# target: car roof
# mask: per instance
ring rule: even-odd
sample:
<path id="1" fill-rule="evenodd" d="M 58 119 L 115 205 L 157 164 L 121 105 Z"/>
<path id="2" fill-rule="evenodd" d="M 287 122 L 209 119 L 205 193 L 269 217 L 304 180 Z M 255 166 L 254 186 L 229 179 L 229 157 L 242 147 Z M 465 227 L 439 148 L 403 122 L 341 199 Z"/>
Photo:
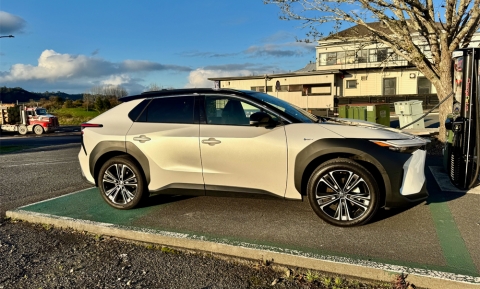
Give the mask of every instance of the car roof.
<path id="1" fill-rule="evenodd" d="M 183 89 L 164 89 L 156 91 L 151 91 L 140 93 L 142 94 L 127 96 L 118 99 L 123 102 L 127 102 L 132 100 L 139 99 L 156 97 L 164 97 L 177 95 L 200 94 L 224 94 L 226 93 L 233 94 L 231 93 L 245 95 L 242 91 L 230 89 L 224 89 L 202 88 L 185 88 Z"/>

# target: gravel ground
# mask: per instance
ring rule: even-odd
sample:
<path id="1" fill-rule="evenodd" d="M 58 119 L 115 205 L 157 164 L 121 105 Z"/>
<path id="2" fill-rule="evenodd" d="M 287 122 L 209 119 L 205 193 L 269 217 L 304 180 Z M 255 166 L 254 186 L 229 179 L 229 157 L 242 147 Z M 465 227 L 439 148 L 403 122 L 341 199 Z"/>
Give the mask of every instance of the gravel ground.
<path id="1" fill-rule="evenodd" d="M 317 272 L 286 268 L 272 265 L 262 261 L 251 261 L 215 256 L 205 253 L 186 252 L 170 248 L 157 246 L 150 244 L 136 243 L 105 236 L 96 236 L 89 233 L 55 228 L 49 225 L 30 224 L 13 220 L 2 220 L 0 224 L 0 289 L 13 288 L 395 288 L 391 283 L 368 283 L 351 279 L 330 277 Z"/>

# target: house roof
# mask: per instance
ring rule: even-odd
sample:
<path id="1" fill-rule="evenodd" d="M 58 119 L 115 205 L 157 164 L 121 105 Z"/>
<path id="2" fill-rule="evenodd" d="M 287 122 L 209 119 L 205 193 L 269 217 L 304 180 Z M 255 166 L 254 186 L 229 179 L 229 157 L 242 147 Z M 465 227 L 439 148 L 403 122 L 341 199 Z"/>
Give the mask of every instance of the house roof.
<path id="1" fill-rule="evenodd" d="M 287 73 L 275 74 L 271 74 L 248 76 L 243 76 L 221 77 L 212 77 L 207 79 L 213 81 L 217 80 L 221 81 L 240 80 L 259 79 L 263 79 L 267 78 L 269 79 L 273 78 L 290 77 L 306 76 L 317 75 L 321 75 L 336 74 L 341 73 L 341 71 L 337 69 L 327 70 L 321 70 L 305 71 L 304 72 L 302 68 L 301 70 L 293 72 Z M 315 63 L 312 64 L 315 65 Z"/>
<path id="2" fill-rule="evenodd" d="M 295 72 L 309 72 L 316 71 L 316 64 L 315 62 L 311 62 L 307 64 L 304 68 L 294 71 Z"/>
<path id="3" fill-rule="evenodd" d="M 355 38 L 368 36 L 372 36 L 373 34 L 367 27 L 360 25 L 356 25 L 354 26 L 346 29 L 337 33 L 333 34 L 330 35 L 322 39 L 325 40 L 332 40 L 340 38 L 348 38 L 355 37 Z M 376 30 L 379 30 L 385 32 L 389 32 L 390 29 L 382 22 L 373 22 L 371 23 L 367 23 L 368 26 Z"/>
<path id="4" fill-rule="evenodd" d="M 366 27 L 362 25 L 356 25 L 346 29 L 337 33 L 327 36 L 321 40 L 332 40 L 340 38 L 356 38 L 373 36 L 375 34 Z M 390 28 L 381 21 L 377 22 L 366 23 L 369 27 L 375 30 L 386 33 L 390 33 L 391 32 Z M 413 29 L 409 28 L 409 30 L 414 31 Z"/>

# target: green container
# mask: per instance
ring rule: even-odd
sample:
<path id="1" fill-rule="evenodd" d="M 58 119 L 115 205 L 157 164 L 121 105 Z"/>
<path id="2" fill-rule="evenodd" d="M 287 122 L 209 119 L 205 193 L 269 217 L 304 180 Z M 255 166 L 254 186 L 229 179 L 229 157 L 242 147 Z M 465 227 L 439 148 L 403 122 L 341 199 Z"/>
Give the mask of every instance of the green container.
<path id="1" fill-rule="evenodd" d="M 366 107 L 364 106 L 350 106 L 348 110 L 348 114 L 349 118 L 359 120 L 366 120 Z"/>
<path id="2" fill-rule="evenodd" d="M 368 104 L 354 105 L 352 104 L 339 106 L 338 112 L 340 118 L 348 118 L 352 119 L 363 120 L 387 126 L 390 126 L 390 106 L 387 104 L 372 104 Z"/>
<path id="3" fill-rule="evenodd" d="M 443 160 L 443 167 L 446 172 L 448 172 L 448 164 L 450 152 L 452 150 L 453 138 L 454 134 L 452 130 L 446 130 L 447 135 L 446 140 L 444 151 Z M 453 120 L 453 115 L 448 113 L 447 118 L 451 119 L 452 122 Z"/>
<path id="4" fill-rule="evenodd" d="M 389 104 L 371 104 L 366 107 L 367 113 L 367 121 L 387 126 L 390 126 L 390 108 Z"/>
<path id="5" fill-rule="evenodd" d="M 341 105 L 343 106 L 339 106 L 338 111 L 339 117 L 342 118 L 348 118 L 348 110 L 349 106 L 347 105 Z"/>

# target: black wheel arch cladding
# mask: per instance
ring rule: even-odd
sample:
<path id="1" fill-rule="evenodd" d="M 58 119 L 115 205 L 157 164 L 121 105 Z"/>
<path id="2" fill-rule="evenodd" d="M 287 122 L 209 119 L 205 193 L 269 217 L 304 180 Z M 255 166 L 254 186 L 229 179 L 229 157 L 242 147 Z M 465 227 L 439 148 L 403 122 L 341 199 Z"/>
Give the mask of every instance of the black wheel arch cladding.
<path id="1" fill-rule="evenodd" d="M 294 181 L 295 187 L 301 194 L 305 188 L 302 187 L 304 177 L 310 177 L 303 175 L 306 169 L 314 160 L 327 156 L 326 160 L 340 156 L 348 155 L 351 158 L 372 164 L 376 167 L 383 179 L 384 188 L 379 187 L 380 191 L 384 191 L 387 196 L 399 189 L 403 178 L 403 165 L 411 155 L 390 151 L 389 149 L 380 147 L 368 140 L 364 139 L 331 138 L 333 139 L 321 139 L 313 142 L 298 153 L 295 159 L 294 172 Z"/>
<path id="2" fill-rule="evenodd" d="M 102 164 L 96 164 L 100 159 L 107 154 L 113 153 L 113 157 L 117 152 L 117 155 L 123 154 L 132 156 L 132 159 L 138 163 L 140 167 L 144 174 L 147 186 L 150 182 L 150 178 L 149 163 L 148 159 L 139 148 L 130 142 L 118 141 L 103 141 L 99 142 L 91 152 L 89 158 L 89 168 L 92 175 L 96 178 L 96 167 L 98 171 Z"/>

